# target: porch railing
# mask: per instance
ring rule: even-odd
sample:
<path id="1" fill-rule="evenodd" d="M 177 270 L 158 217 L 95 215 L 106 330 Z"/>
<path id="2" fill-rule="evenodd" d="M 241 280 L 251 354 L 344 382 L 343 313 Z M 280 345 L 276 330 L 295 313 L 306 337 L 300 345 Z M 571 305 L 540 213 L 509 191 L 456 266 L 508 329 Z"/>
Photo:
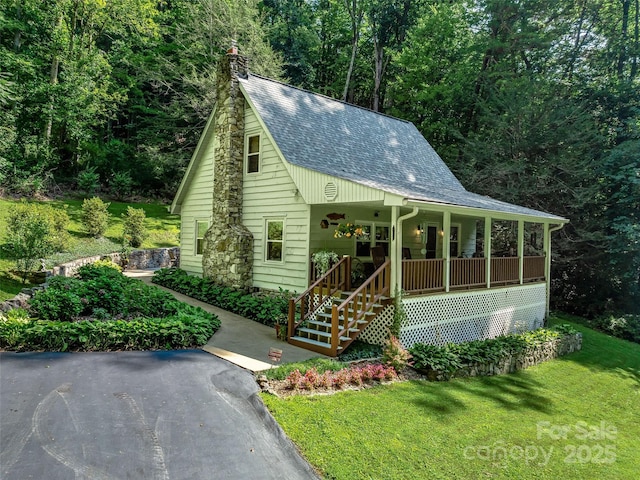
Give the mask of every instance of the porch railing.
<path id="1" fill-rule="evenodd" d="M 460 287 L 464 287 L 468 288 L 473 287 L 486 286 L 486 263 L 484 258 L 457 258 L 451 259 L 450 270 L 450 286 L 455 288 Z"/>
<path id="2" fill-rule="evenodd" d="M 373 309 L 375 305 L 380 305 L 384 297 L 388 297 L 390 290 L 390 260 L 386 260 L 367 280 L 339 305 L 333 304 L 331 322 L 331 355 L 336 357 L 341 341 L 349 342 L 344 344 L 345 348 L 351 341 L 351 331 L 360 330 L 359 321 L 363 320 L 365 315 Z"/>
<path id="3" fill-rule="evenodd" d="M 516 282 L 519 282 L 519 257 L 491 257 L 491 285 L 498 284 L 504 284 Z"/>
<path id="4" fill-rule="evenodd" d="M 525 282 L 541 281 L 545 280 L 545 256 L 524 256 L 523 273 L 523 277 Z"/>
<path id="5" fill-rule="evenodd" d="M 418 293 L 425 293 L 435 291 L 439 291 L 444 289 L 444 279 L 443 275 L 444 263 L 444 259 L 415 259 L 402 261 L 402 289 L 407 292 Z"/>
<path id="6" fill-rule="evenodd" d="M 314 314 L 331 298 L 338 292 L 351 290 L 351 257 L 346 256 L 334 265 L 325 274 L 312 283 L 308 289 L 296 298 L 289 300 L 288 323 L 287 338 L 293 336 L 296 329 L 301 323 L 307 320 Z"/>
<path id="7" fill-rule="evenodd" d="M 444 291 L 444 259 L 416 259 L 402 261 L 402 288 L 406 292 L 415 294 Z M 450 263 L 450 287 L 455 289 L 464 288 L 480 288 L 486 286 L 486 258 L 451 258 Z M 496 286 L 519 283 L 519 257 L 491 257 L 491 286 Z M 523 283 L 545 281 L 545 256 L 528 256 L 523 258 Z"/>

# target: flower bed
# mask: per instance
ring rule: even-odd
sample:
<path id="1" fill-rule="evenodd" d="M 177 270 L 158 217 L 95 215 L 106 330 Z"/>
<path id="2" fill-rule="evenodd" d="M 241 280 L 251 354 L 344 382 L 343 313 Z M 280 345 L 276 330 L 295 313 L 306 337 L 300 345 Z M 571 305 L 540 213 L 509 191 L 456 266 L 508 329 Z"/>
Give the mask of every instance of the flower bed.
<path id="1" fill-rule="evenodd" d="M 431 380 L 442 381 L 457 377 L 485 376 L 511 373 L 581 349 L 583 335 L 567 325 L 563 325 L 548 329 L 541 329 L 521 334 L 504 336 L 493 339 L 441 346 L 417 344 L 410 349 L 416 370 L 423 373 Z"/>

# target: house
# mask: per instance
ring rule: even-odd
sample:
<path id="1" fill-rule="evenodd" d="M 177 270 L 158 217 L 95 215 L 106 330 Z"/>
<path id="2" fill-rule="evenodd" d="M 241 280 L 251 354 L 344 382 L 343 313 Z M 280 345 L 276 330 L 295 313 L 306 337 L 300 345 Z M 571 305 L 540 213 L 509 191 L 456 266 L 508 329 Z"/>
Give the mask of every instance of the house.
<path id="1" fill-rule="evenodd" d="M 181 215 L 181 269 L 232 287 L 272 290 L 284 289 L 301 294 L 291 302 L 288 341 L 334 357 L 356 337 L 378 344 L 384 340 L 393 317 L 395 292 L 403 292 L 401 300 L 406 317 L 401 328 L 402 344 L 459 342 L 539 327 L 548 313 L 552 232 L 569 221 L 559 216 L 495 200 L 466 190 L 413 124 L 249 73 L 246 60 L 233 47 L 218 69 L 217 106 L 208 121 L 170 210 Z M 335 251 L 343 258 L 323 278 L 314 278 L 309 255 L 323 249 Z M 353 270 L 364 263 L 368 274 L 362 285 L 352 289 L 351 280 Z M 364 235 L 336 235 L 336 229 L 351 233 L 357 225 Z M 370 266 L 372 250 L 384 258 L 374 266 Z"/>

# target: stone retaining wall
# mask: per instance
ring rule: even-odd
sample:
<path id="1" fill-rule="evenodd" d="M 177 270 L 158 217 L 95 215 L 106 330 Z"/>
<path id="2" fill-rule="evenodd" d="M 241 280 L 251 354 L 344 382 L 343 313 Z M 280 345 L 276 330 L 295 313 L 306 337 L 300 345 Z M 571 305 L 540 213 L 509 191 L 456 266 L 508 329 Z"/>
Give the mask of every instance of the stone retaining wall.
<path id="1" fill-rule="evenodd" d="M 144 250 L 134 250 L 129 255 L 129 261 L 126 267 L 127 270 L 163 268 L 179 265 L 180 253 L 179 247 L 173 247 Z M 116 264 L 122 265 L 122 256 L 119 252 L 110 254 L 83 258 L 54 267 L 50 272 L 47 272 L 47 276 L 59 276 L 70 277 L 74 275 L 81 266 L 93 263 L 104 258 L 109 258 Z M 35 292 L 45 287 L 41 285 L 34 287 L 24 289 L 12 299 L 0 303 L 0 311 L 6 312 L 15 308 L 26 308 L 28 302 Z"/>
<path id="2" fill-rule="evenodd" d="M 476 363 L 465 366 L 453 372 L 446 372 L 429 369 L 423 371 L 430 380 L 441 381 L 447 380 L 458 377 L 483 376 L 499 375 L 514 372 L 577 351 L 581 350 L 582 340 L 582 333 L 576 333 L 567 335 L 544 343 L 536 347 L 531 348 L 521 354 L 514 356 L 509 355 L 496 363 Z"/>
<path id="3" fill-rule="evenodd" d="M 134 250 L 129 255 L 129 260 L 126 266 L 126 270 L 149 269 L 178 266 L 180 257 L 180 251 L 179 247 L 172 247 L 170 248 L 164 248 L 144 250 Z M 93 263 L 104 258 L 110 258 L 114 263 L 123 266 L 122 253 L 112 253 L 112 254 L 89 257 L 76 260 L 54 267 L 51 274 L 68 277 L 73 276 L 81 266 Z"/>

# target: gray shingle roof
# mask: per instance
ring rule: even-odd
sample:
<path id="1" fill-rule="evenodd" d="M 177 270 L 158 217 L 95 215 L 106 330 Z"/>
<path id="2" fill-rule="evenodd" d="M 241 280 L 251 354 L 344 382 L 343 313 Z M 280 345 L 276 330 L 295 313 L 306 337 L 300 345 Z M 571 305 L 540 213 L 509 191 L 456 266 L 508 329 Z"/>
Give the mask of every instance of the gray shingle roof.
<path id="1" fill-rule="evenodd" d="M 292 164 L 419 201 L 433 202 L 562 220 L 561 217 L 503 202 L 469 192 L 464 188 L 435 151 L 412 123 L 377 113 L 255 75 L 249 75 L 248 79 L 240 79 L 241 83 L 286 160 Z"/>

